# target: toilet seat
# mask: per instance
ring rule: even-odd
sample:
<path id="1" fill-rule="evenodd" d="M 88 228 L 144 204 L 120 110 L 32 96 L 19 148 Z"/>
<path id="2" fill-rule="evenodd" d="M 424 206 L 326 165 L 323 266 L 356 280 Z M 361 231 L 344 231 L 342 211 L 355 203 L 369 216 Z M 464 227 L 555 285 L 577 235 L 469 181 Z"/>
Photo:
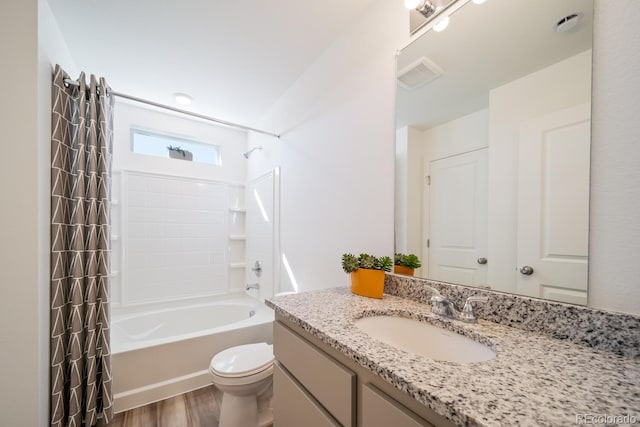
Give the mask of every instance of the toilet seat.
<path id="1" fill-rule="evenodd" d="M 223 393 L 220 409 L 219 425 L 229 427 L 251 427 L 272 425 L 273 417 L 269 403 L 272 396 L 274 361 L 273 346 L 263 342 L 262 343 L 242 345 L 226 349 L 215 355 L 211 360 L 209 370 L 211 380 L 215 387 Z M 259 404 L 260 398 L 263 403 Z"/>
<path id="2" fill-rule="evenodd" d="M 227 349 L 219 353 L 212 358 L 209 369 L 211 375 L 218 378 L 227 380 L 254 377 L 252 380 L 258 380 L 271 375 L 272 371 L 274 357 L 273 354 L 273 346 L 263 342 L 261 343 L 242 345 Z"/>

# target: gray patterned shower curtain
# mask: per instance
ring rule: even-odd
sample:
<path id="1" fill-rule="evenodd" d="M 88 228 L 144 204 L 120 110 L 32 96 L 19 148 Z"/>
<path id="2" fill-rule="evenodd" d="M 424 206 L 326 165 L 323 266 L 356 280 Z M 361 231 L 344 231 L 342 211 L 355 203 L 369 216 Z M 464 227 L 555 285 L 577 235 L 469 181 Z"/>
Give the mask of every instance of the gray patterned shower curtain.
<path id="1" fill-rule="evenodd" d="M 107 95 L 107 86 L 104 78 L 99 81 L 92 75 L 88 85 L 83 72 L 78 80 L 79 86 L 65 85 L 66 73 L 57 65 L 54 74 L 52 101 L 51 176 L 51 265 L 50 344 L 50 424 L 57 427 L 87 427 L 95 425 L 99 418 L 108 423 L 114 415 L 112 405 L 108 291 L 109 287 L 110 247 L 110 192 L 113 131 L 113 97 Z"/>

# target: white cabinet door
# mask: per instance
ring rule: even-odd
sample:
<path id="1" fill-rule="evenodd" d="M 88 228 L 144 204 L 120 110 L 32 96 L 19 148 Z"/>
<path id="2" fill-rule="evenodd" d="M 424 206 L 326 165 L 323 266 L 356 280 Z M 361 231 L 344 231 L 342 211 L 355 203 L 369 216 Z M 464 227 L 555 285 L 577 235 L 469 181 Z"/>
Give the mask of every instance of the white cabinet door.
<path id="1" fill-rule="evenodd" d="M 341 427 L 340 423 L 336 421 L 298 381 L 276 362 L 273 368 L 273 377 L 274 397 L 273 401 L 274 427 L 298 427 L 302 426 L 311 427 Z"/>
<path id="2" fill-rule="evenodd" d="M 516 273 L 518 293 L 571 303 L 587 304 L 588 226 L 590 137 L 590 104 L 583 104 L 578 106 L 552 113 L 523 123 L 520 130 L 519 153 L 518 206 L 518 264 Z M 533 271 L 528 275 L 522 273 L 527 266 Z"/>
<path id="3" fill-rule="evenodd" d="M 432 425 L 409 410 L 381 391 L 371 384 L 362 384 L 362 426 L 371 427 L 433 427 Z"/>
<path id="4" fill-rule="evenodd" d="M 486 285 L 486 264 L 478 260 L 487 256 L 487 187 L 488 183 L 487 152 L 486 148 L 436 160 L 431 162 L 430 182 L 430 192 L 429 233 L 430 238 L 429 257 L 429 277 L 434 280 L 475 285 Z"/>

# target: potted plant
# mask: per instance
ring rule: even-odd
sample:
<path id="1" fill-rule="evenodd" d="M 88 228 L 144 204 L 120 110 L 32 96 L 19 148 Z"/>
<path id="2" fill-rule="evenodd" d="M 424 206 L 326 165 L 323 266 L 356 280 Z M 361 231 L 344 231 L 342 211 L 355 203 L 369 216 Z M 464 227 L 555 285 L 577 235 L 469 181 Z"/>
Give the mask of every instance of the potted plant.
<path id="1" fill-rule="evenodd" d="M 414 269 L 421 267 L 420 259 L 414 254 L 410 254 L 394 253 L 394 273 L 412 276 L 414 275 Z"/>
<path id="2" fill-rule="evenodd" d="M 380 257 L 376 257 L 365 253 L 361 254 L 357 257 L 349 253 L 342 254 L 342 267 L 345 272 L 351 274 L 351 289 L 352 293 L 362 296 L 381 299 L 383 295 L 385 271 L 390 271 L 393 263 L 390 257 L 386 256 Z"/>
<path id="3" fill-rule="evenodd" d="M 169 145 L 167 148 L 169 152 L 169 157 L 172 158 L 185 160 L 190 161 L 194 160 L 193 159 L 193 155 L 190 151 L 183 149 L 179 146 L 175 146 Z"/>

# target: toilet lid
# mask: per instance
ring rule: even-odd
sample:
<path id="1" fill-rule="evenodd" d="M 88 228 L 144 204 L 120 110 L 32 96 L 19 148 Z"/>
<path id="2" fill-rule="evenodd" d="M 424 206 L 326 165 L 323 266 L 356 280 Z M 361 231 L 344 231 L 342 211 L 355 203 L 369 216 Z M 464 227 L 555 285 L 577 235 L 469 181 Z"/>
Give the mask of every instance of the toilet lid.
<path id="1" fill-rule="evenodd" d="M 214 356 L 209 367 L 220 376 L 233 377 L 247 376 L 264 370 L 272 365 L 274 359 L 273 352 L 273 346 L 263 342 L 261 343 L 243 345 L 230 348 L 223 351 Z"/>

